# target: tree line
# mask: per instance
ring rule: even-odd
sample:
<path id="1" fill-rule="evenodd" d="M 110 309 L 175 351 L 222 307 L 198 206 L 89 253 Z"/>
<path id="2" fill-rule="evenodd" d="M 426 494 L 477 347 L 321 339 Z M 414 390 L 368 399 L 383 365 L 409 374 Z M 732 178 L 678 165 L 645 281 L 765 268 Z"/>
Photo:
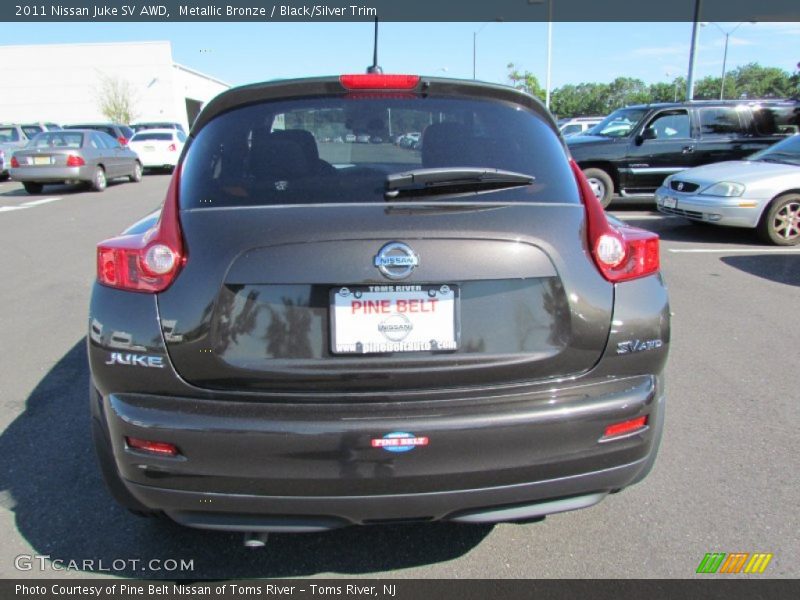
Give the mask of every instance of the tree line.
<path id="1" fill-rule="evenodd" d="M 681 101 L 686 97 L 686 81 L 684 77 L 677 77 L 671 82 L 660 82 L 647 85 L 640 78 L 618 77 L 610 83 L 593 83 L 567 84 L 551 91 L 550 109 L 553 114 L 562 117 L 605 115 L 620 107 L 632 104 Z M 734 69 L 726 73 L 723 97 L 728 99 L 800 98 L 800 71 L 793 74 L 776 67 L 764 67 L 754 62 Z M 544 100 L 545 92 L 536 77 L 528 71 L 521 72 L 511 62 L 508 67 L 508 80 L 512 85 Z M 695 81 L 694 100 L 705 100 L 720 99 L 722 77 L 708 76 Z"/>

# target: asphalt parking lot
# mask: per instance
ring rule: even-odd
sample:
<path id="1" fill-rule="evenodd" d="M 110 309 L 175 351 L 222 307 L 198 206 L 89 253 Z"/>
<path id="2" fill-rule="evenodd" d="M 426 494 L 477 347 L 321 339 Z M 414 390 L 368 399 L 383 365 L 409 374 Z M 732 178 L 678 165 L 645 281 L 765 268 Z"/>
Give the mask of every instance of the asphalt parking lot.
<path id="1" fill-rule="evenodd" d="M 800 340 L 800 250 L 763 246 L 752 232 L 696 226 L 651 212 L 647 205 L 623 207 L 612 212 L 627 222 L 661 234 L 663 272 L 670 289 L 673 323 L 665 436 L 654 471 L 644 482 L 586 510 L 553 516 L 541 523 L 490 527 L 436 524 L 346 529 L 323 534 L 273 535 L 264 551 L 243 549 L 240 535 L 194 531 L 164 521 L 135 518 L 116 506 L 103 488 L 90 443 L 87 399 L 88 373 L 84 349 L 95 242 L 113 235 L 160 204 L 169 177 L 165 175 L 147 175 L 141 184 L 115 183 L 101 194 L 65 187 L 46 188 L 44 195 L 28 196 L 16 182 L 0 182 L 0 236 L 1 240 L 0 387 L 0 577 L 120 576 L 189 578 L 335 576 L 469 578 L 608 577 L 691 577 L 706 552 L 769 552 L 775 555 L 762 577 L 800 576 L 800 460 L 797 431 L 800 415 L 797 376 L 798 344 Z M 67 573 L 34 565 L 28 572 L 15 569 L 15 557 L 47 554 L 54 560 L 94 561 L 95 571 L 83 568 Z M 192 560 L 194 569 L 186 572 L 158 571 L 132 563 L 112 572 L 95 570 L 119 560 Z"/>

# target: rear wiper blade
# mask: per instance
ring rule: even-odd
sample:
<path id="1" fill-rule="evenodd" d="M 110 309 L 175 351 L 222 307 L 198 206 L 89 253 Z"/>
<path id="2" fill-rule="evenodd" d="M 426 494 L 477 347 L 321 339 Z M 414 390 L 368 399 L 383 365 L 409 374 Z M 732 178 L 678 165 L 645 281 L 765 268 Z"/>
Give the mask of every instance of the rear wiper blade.
<path id="1" fill-rule="evenodd" d="M 445 167 L 441 168 L 416 169 L 387 175 L 385 197 L 389 199 L 397 197 L 401 192 L 410 193 L 444 193 L 453 188 L 470 187 L 508 187 L 530 185 L 536 180 L 534 176 L 507 170 L 478 167 Z"/>

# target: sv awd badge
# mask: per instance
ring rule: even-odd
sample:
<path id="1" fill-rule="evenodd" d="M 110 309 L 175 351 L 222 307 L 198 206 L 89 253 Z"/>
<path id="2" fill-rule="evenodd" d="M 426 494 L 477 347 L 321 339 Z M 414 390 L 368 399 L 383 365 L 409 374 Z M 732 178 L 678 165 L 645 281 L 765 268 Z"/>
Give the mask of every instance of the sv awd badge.
<path id="1" fill-rule="evenodd" d="M 104 364 L 109 365 L 118 365 L 133 366 L 153 368 L 164 368 L 163 357 L 159 356 L 152 356 L 127 353 L 119 353 L 115 352 L 111 354 L 110 359 Z"/>
<path id="2" fill-rule="evenodd" d="M 617 344 L 617 354 L 626 354 L 646 351 L 661 348 L 663 344 L 662 340 L 658 339 L 642 341 L 638 340 L 627 341 L 621 342 Z"/>

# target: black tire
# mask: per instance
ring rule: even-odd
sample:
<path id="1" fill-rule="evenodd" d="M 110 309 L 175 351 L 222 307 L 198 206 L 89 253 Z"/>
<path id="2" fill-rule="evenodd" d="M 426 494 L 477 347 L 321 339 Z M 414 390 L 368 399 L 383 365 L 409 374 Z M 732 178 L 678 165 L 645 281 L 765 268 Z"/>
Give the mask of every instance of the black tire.
<path id="1" fill-rule="evenodd" d="M 5 181 L 9 179 L 10 177 L 10 173 L 7 171 L 0 173 L 0 181 Z"/>
<path id="2" fill-rule="evenodd" d="M 583 172 L 600 202 L 604 209 L 611 203 L 614 192 L 614 187 L 613 180 L 607 172 L 598 168 L 591 168 L 583 170 Z"/>
<path id="3" fill-rule="evenodd" d="M 141 182 L 143 174 L 143 168 L 140 162 L 136 160 L 133 173 L 129 176 L 129 180 L 134 183 Z"/>
<path id="4" fill-rule="evenodd" d="M 105 171 L 103 167 L 99 166 L 96 168 L 91 181 L 90 186 L 92 190 L 97 192 L 101 192 L 105 190 L 107 186 L 107 180 Z"/>
<path id="5" fill-rule="evenodd" d="M 31 182 L 23 182 L 23 186 L 25 190 L 28 194 L 38 194 L 42 192 L 43 188 L 43 184 L 39 183 Z"/>
<path id="6" fill-rule="evenodd" d="M 790 193 L 779 196 L 772 201 L 765 211 L 757 227 L 760 237 L 767 243 L 780 246 L 792 246 L 800 244 L 800 194 Z"/>

